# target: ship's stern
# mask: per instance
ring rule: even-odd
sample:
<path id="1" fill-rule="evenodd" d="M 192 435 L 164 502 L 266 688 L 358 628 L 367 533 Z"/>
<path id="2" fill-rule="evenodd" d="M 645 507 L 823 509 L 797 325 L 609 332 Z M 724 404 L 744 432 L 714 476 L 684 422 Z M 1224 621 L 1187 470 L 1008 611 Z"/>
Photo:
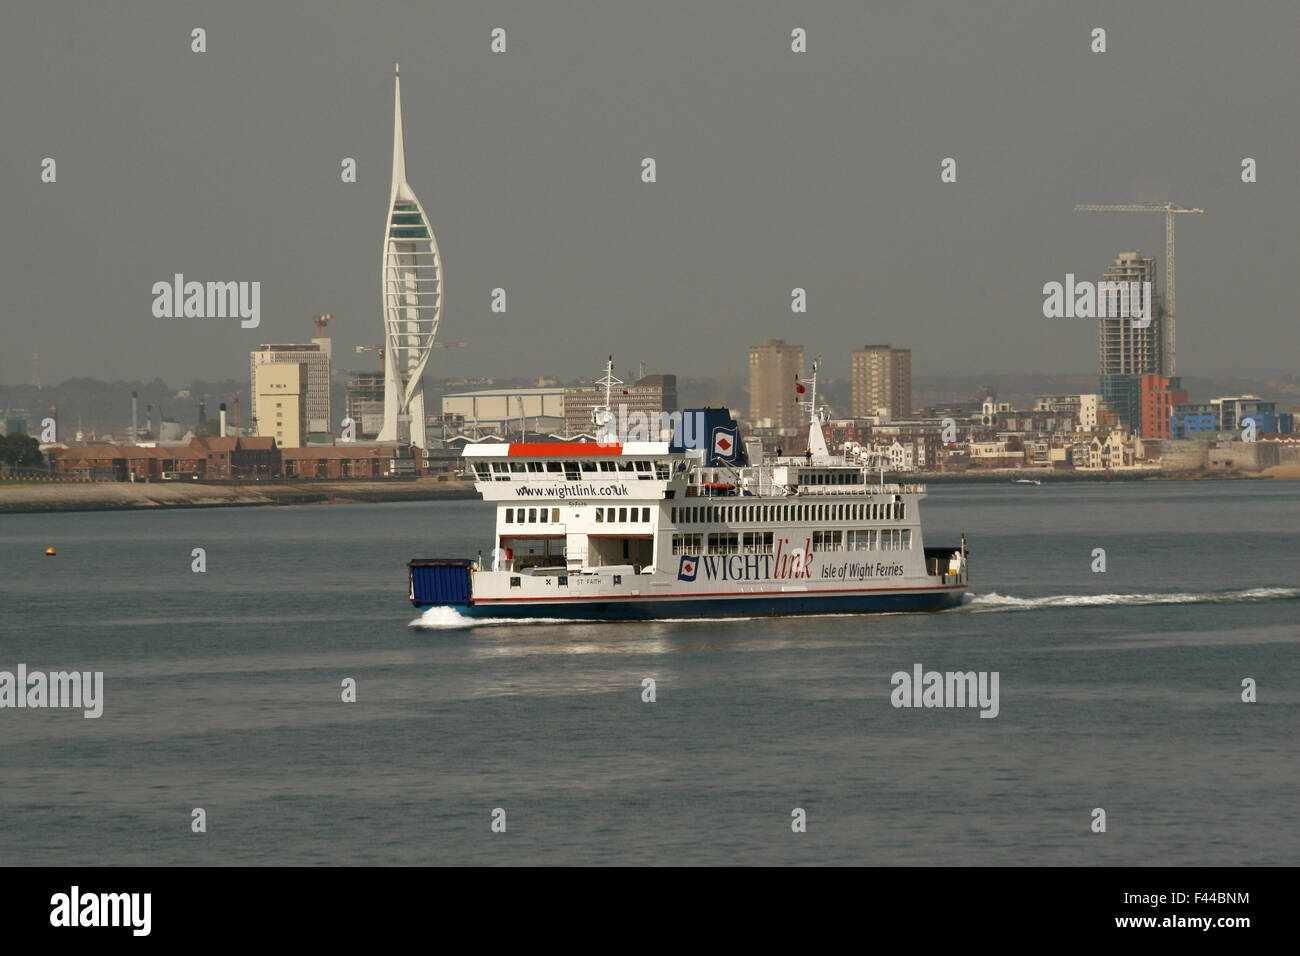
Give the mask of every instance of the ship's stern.
<path id="1" fill-rule="evenodd" d="M 438 606 L 446 606 L 461 609 L 469 606 L 472 590 L 472 573 L 476 562 L 468 559 L 413 559 L 408 562 L 409 582 L 409 601 L 417 608 L 422 609 Z"/>

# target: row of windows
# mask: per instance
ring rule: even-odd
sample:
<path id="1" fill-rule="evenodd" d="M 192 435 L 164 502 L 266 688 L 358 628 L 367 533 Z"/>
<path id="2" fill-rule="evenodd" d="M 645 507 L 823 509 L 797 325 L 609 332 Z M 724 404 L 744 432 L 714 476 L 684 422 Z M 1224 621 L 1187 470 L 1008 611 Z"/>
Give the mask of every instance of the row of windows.
<path id="1" fill-rule="evenodd" d="M 650 507 L 634 508 L 621 507 L 596 507 L 595 512 L 595 521 L 599 523 L 610 522 L 650 522 Z"/>
<path id="2" fill-rule="evenodd" d="M 863 485 L 863 479 L 860 471 L 810 472 L 800 471 L 798 480 L 800 484 L 807 485 Z"/>
<path id="3" fill-rule="evenodd" d="M 769 554 L 773 552 L 773 532 L 720 532 L 716 533 L 681 533 L 672 535 L 672 555 L 692 555 Z M 811 549 L 813 553 L 878 550 L 887 551 L 910 550 L 912 546 L 911 529 L 871 529 L 867 530 L 819 530 L 811 533 Z"/>
<path id="4" fill-rule="evenodd" d="M 906 516 L 904 502 L 858 503 L 709 506 L 675 507 L 671 509 L 672 524 L 721 523 L 831 521 L 904 520 Z"/>
<path id="5" fill-rule="evenodd" d="M 770 532 L 724 532 L 704 534 L 700 533 L 674 534 L 672 541 L 672 555 L 725 554 L 769 554 L 773 552 L 774 534 Z"/>
<path id="6" fill-rule="evenodd" d="M 595 511 L 595 522 L 600 523 L 629 522 L 650 523 L 650 507 L 597 507 Z M 560 519 L 560 508 L 505 508 L 504 523 L 558 523 Z"/>
<path id="7" fill-rule="evenodd" d="M 538 461 L 476 462 L 474 466 L 478 480 L 509 481 L 515 474 L 550 474 L 559 477 L 562 473 L 565 480 L 576 481 L 583 477 L 595 477 L 597 473 L 621 473 L 628 478 L 667 480 L 671 477 L 669 463 L 661 461 L 634 461 L 622 459 L 608 459 L 596 461 Z"/>
<path id="8" fill-rule="evenodd" d="M 559 523 L 560 508 L 549 509 L 545 508 L 505 508 L 505 523 L 546 523 L 550 522 Z"/>

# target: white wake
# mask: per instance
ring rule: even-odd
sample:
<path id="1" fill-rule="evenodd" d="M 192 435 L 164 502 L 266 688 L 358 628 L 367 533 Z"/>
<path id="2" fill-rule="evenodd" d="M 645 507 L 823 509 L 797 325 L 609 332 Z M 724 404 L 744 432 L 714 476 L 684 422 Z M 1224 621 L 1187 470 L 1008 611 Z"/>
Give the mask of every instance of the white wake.
<path id="1" fill-rule="evenodd" d="M 1025 598 L 995 593 L 970 595 L 964 603 L 973 612 L 1033 610 L 1043 608 L 1076 607 L 1143 606 L 1215 603 L 1239 603 L 1278 600 L 1292 600 L 1300 598 L 1300 588 L 1263 587 L 1247 589 L 1217 592 L 1130 593 L 1126 594 L 1112 593 L 1085 595 L 1053 595 L 1034 598 Z"/>

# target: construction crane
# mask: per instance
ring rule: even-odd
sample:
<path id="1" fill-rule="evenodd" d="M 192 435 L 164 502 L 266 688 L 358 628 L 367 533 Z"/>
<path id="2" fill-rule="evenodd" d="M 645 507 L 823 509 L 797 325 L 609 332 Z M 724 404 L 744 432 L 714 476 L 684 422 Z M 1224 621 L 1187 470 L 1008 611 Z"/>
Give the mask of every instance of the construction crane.
<path id="1" fill-rule="evenodd" d="M 1178 213 L 1188 213 L 1203 214 L 1204 210 L 1200 208 L 1185 208 L 1170 202 L 1140 202 L 1124 204 L 1076 204 L 1073 210 L 1088 212 L 1163 212 L 1165 216 L 1165 252 L 1166 284 L 1165 311 L 1167 370 L 1169 376 L 1176 375 L 1175 300 L 1175 266 L 1174 215 Z"/>
<path id="2" fill-rule="evenodd" d="M 314 316 L 314 321 L 317 332 L 316 337 L 320 338 L 324 337 L 324 330 L 328 323 L 334 317 L 333 314 L 324 314 Z"/>

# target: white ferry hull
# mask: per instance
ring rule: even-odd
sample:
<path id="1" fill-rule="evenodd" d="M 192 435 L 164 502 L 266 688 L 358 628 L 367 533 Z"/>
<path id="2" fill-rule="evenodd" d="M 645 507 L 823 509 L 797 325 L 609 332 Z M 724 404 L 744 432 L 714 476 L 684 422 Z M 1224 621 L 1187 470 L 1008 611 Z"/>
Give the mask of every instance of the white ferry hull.
<path id="1" fill-rule="evenodd" d="M 577 620 L 645 620 L 699 617 L 707 618 L 826 614 L 939 611 L 960 606 L 965 586 L 936 586 L 927 588 L 836 592 L 825 591 L 796 593 L 685 597 L 679 595 L 585 598 L 543 601 L 529 599 L 492 601 L 475 601 L 462 605 L 413 604 L 418 608 L 446 606 L 469 618 L 551 618 Z"/>
<path id="2" fill-rule="evenodd" d="M 683 560 L 676 574 L 658 572 L 632 573 L 632 568 L 573 572 L 558 568 L 533 574 L 484 570 L 471 561 L 411 561 L 409 601 L 417 608 L 448 606 L 464 616 L 478 618 L 542 618 L 639 620 L 686 617 L 802 615 L 818 613 L 858 613 L 943 610 L 958 606 L 967 587 L 964 575 L 926 575 L 873 579 L 872 575 L 902 571 L 901 565 L 839 554 L 814 556 L 798 578 L 719 579 L 719 562 Z M 770 556 L 732 556 L 732 570 L 771 570 Z"/>

